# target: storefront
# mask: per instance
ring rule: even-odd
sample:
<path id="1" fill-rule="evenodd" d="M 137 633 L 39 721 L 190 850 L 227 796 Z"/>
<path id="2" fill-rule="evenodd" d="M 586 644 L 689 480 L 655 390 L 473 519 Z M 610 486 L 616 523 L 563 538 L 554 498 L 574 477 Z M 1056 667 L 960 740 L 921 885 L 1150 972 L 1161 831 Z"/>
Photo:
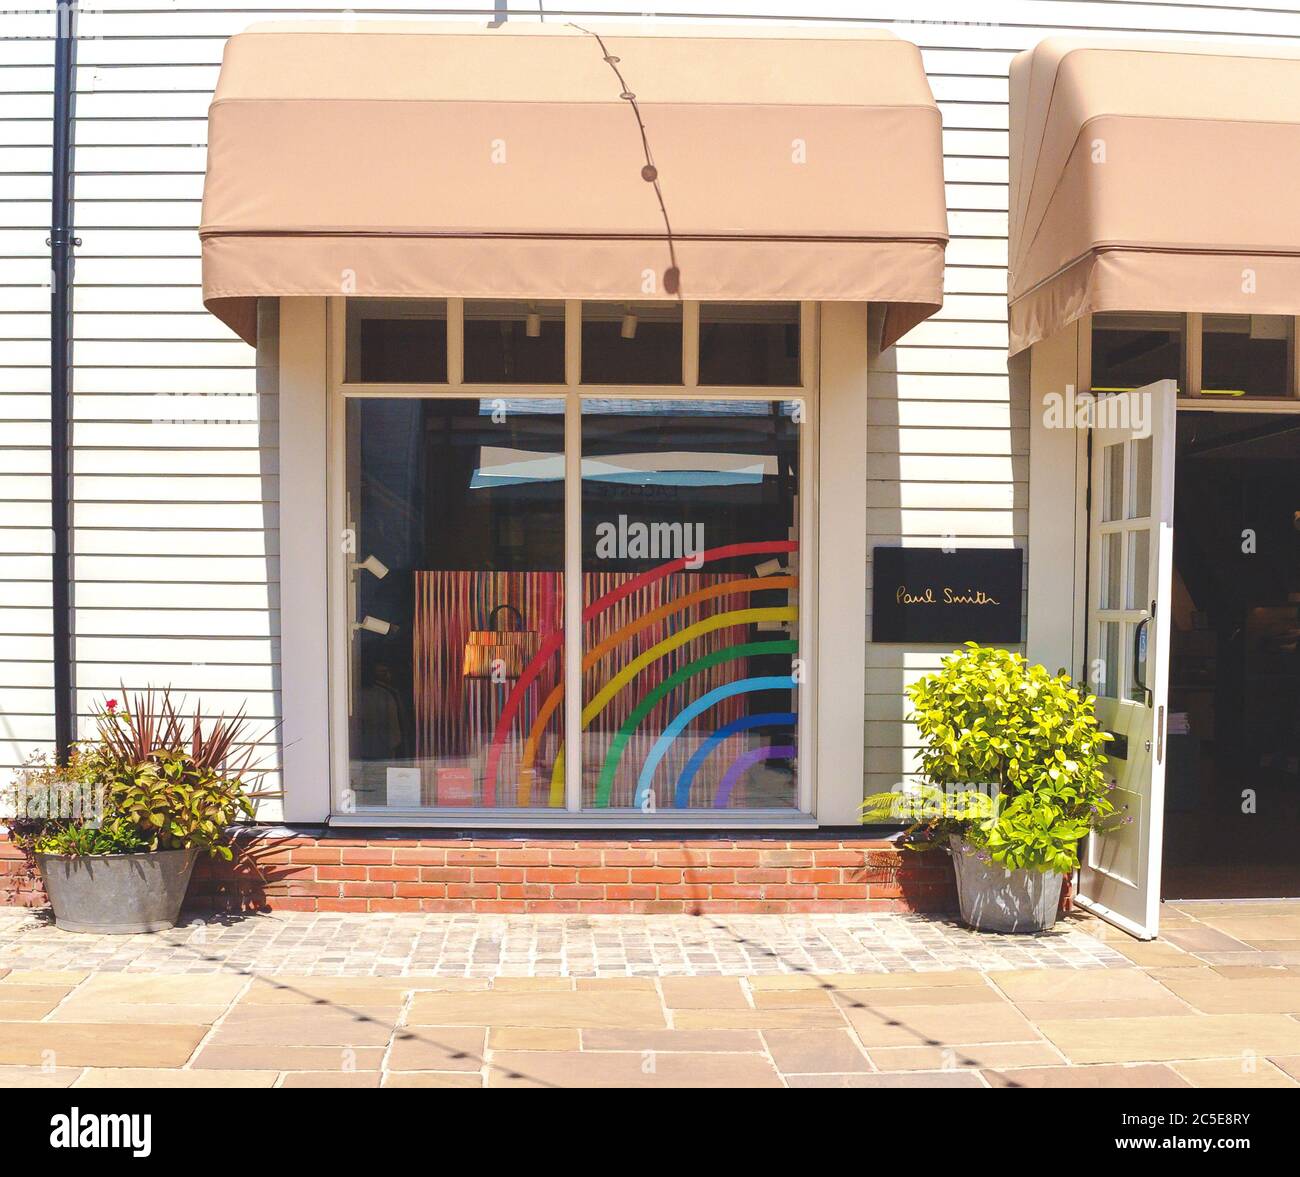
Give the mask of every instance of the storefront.
<path id="1" fill-rule="evenodd" d="M 167 683 L 215 711 L 249 708 L 282 791 L 234 872 L 201 880 L 213 902 L 336 910 L 611 911 L 945 909 L 952 901 L 948 863 L 896 850 L 889 829 L 860 827 L 862 797 L 917 781 L 917 745 L 904 691 L 967 635 L 958 624 L 908 631 L 882 620 L 900 550 L 951 560 L 963 588 L 981 568 L 1002 575 L 996 641 L 1090 682 L 1119 741 L 1115 774 L 1132 820 L 1091 847 L 1080 900 L 1141 936 L 1155 933 L 1159 897 L 1297 895 L 1297 683 L 1300 237 L 1295 160 L 1299 17 L 1166 4 L 1167 34 L 1220 33 L 1235 43 L 1062 43 L 1010 14 L 987 26 L 957 25 L 923 2 L 885 33 L 818 8 L 815 24 L 653 22 L 652 26 L 374 19 L 247 28 L 245 13 L 84 14 L 73 140 L 78 264 L 71 301 L 68 608 L 40 599 L 52 480 L 43 463 L 52 394 L 26 384 L 50 351 L 0 364 L 24 423 L 7 444 L 6 658 L 6 764 L 56 744 L 121 684 Z M 1082 4 L 1083 23 L 1148 22 L 1115 5 Z M 0 845 L 0 901 L 36 901 L 10 874 Z M 48 308 L 46 224 L 31 288 Z"/>
<path id="2" fill-rule="evenodd" d="M 1300 157 L 1300 57 L 1219 44 L 1140 44 L 1055 40 L 1019 56 L 1011 67 L 1012 159 L 1010 306 L 1012 351 L 1032 351 L 1028 654 L 1050 665 L 1069 665 L 1097 691 L 1102 722 L 1118 736 L 1111 758 L 1128 821 L 1112 835 L 1093 837 L 1079 886 L 1081 903 L 1141 936 L 1156 934 L 1160 899 L 1300 894 L 1293 840 L 1300 827 L 1300 447 L 1300 369 L 1295 339 L 1300 295 L 1300 222 L 1294 197 Z"/>

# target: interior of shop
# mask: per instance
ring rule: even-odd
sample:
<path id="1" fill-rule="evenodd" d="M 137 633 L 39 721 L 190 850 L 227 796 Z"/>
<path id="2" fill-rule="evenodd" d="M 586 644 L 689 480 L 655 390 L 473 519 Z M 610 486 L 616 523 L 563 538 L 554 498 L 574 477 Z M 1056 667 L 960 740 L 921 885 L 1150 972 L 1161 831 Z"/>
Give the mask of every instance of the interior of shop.
<path id="1" fill-rule="evenodd" d="M 1178 422 L 1163 890 L 1165 899 L 1300 896 L 1300 644 L 1300 414 L 1179 411 Z"/>

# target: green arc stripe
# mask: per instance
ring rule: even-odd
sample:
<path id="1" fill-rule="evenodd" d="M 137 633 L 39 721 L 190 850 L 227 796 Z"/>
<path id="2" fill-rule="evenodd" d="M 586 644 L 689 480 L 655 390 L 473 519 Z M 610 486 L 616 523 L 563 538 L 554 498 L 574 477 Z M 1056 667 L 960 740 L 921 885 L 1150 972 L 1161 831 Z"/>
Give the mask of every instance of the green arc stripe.
<path id="1" fill-rule="evenodd" d="M 624 748 L 641 722 L 664 696 L 692 676 L 719 663 L 749 656 L 797 652 L 798 642 L 794 638 L 743 643 L 713 651 L 686 665 L 650 691 L 629 715 L 612 741 L 606 756 L 598 783 L 595 802 L 596 807 L 608 806 L 615 774 Z"/>

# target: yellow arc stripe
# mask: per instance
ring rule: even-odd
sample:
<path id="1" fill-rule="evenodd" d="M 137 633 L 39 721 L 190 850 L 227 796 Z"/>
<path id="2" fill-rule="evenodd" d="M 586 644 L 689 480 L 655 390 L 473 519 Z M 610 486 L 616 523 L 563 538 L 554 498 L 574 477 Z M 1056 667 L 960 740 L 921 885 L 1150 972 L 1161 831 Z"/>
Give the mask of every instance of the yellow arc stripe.
<path id="1" fill-rule="evenodd" d="M 617 693 L 645 667 L 667 653 L 708 632 L 737 625 L 769 621 L 794 621 L 797 617 L 797 607 L 786 606 L 742 609 L 718 614 L 694 623 L 656 645 L 629 663 L 596 694 L 582 712 L 580 726 L 583 730 L 601 713 Z M 564 786 L 564 747 L 561 743 L 553 769 L 549 803 L 553 806 L 562 803 Z"/>

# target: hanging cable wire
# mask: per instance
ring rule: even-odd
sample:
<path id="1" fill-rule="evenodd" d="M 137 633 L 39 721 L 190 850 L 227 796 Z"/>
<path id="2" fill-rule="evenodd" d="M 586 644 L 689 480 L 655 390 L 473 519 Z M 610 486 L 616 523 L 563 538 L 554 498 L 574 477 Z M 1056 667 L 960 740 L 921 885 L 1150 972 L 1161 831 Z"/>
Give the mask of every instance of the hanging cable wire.
<path id="1" fill-rule="evenodd" d="M 659 181 L 658 170 L 654 162 L 646 128 L 640 112 L 635 93 L 630 90 L 619 68 L 620 58 L 611 54 L 600 35 L 573 22 L 569 22 L 569 27 L 594 38 L 599 45 L 605 62 L 610 66 L 620 85 L 620 98 L 628 102 L 636 119 L 646 163 L 641 170 L 641 178 L 653 186 L 664 223 L 670 264 L 663 276 L 663 288 L 668 293 L 680 297 L 680 271 L 676 260 L 674 236 Z"/>

